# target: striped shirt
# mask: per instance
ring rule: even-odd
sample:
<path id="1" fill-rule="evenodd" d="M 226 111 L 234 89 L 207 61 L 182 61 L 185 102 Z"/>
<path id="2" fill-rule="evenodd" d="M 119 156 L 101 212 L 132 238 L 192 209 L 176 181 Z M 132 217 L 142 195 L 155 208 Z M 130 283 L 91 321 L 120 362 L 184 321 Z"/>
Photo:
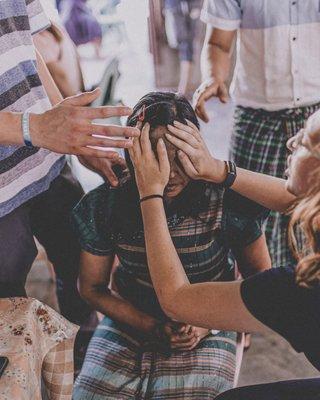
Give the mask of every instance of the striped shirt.
<path id="1" fill-rule="evenodd" d="M 239 53 L 235 81 L 235 97 L 237 104 L 245 107 L 260 108 L 271 111 L 311 105 L 320 101 L 320 47 L 319 43 L 320 31 L 320 0 L 206 0 L 202 12 L 202 20 L 213 27 L 228 31 L 239 30 Z"/>
<path id="2" fill-rule="evenodd" d="M 166 205 L 167 222 L 174 245 L 191 283 L 233 280 L 234 275 L 233 264 L 229 258 L 230 250 L 239 250 L 249 245 L 261 236 L 261 220 L 264 209 L 229 190 L 227 192 L 212 184 L 197 183 L 192 182 L 171 205 Z M 120 263 L 115 275 L 116 285 L 121 295 L 130 300 L 139 308 L 158 318 L 161 313 L 151 282 L 147 261 L 143 225 L 131 186 L 126 184 L 116 189 L 109 189 L 105 184 L 86 194 L 73 211 L 72 220 L 82 249 L 96 256 L 117 255 Z"/>
<path id="3" fill-rule="evenodd" d="M 36 66 L 36 56 L 32 39 L 32 35 L 48 27 L 50 23 L 43 10 L 39 0 L 0 0 L 0 111 L 7 111 L 18 112 L 29 111 L 35 113 L 41 113 L 52 107 L 40 80 Z M 6 215 L 25 202 L 48 188 L 51 182 L 60 172 L 65 162 L 64 156 L 42 149 L 17 146 L 0 146 L 0 217 Z"/>

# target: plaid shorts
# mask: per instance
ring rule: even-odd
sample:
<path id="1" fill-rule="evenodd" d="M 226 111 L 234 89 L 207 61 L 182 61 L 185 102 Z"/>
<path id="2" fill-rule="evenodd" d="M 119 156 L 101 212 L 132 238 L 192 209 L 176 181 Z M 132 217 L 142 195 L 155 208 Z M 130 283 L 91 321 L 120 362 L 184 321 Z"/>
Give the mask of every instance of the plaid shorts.
<path id="1" fill-rule="evenodd" d="M 269 112 L 264 110 L 248 108 L 237 106 L 235 113 L 234 130 L 231 141 L 231 147 L 230 156 L 239 167 L 258 172 L 282 178 L 285 178 L 285 174 L 287 159 L 289 152 L 286 146 L 287 140 L 296 134 L 304 125 L 307 118 L 320 108 L 320 103 L 310 106 L 273 112 Z M 275 212 L 272 212 L 266 225 L 266 233 L 269 249 L 274 266 L 286 266 L 295 265 L 296 261 L 288 245 L 288 227 L 289 217 Z"/>

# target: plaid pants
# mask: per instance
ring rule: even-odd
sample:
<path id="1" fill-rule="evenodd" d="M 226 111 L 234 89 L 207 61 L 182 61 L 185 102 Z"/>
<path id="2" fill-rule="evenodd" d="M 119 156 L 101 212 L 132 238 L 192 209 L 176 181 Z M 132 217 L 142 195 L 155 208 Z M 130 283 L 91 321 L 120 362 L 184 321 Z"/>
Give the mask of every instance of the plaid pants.
<path id="1" fill-rule="evenodd" d="M 231 141 L 231 149 L 230 153 L 231 157 L 239 167 L 258 172 L 282 178 L 285 178 L 284 174 L 286 169 L 287 159 L 289 152 L 286 146 L 287 140 L 296 134 L 304 125 L 307 118 L 320 108 L 320 103 L 310 106 L 273 112 L 268 112 L 264 110 L 247 108 L 237 106 L 235 113 L 234 129 Z M 274 266 L 285 266 L 296 265 L 296 261 L 288 245 L 288 227 L 289 217 L 272 211 L 266 225 L 266 234 L 268 245 L 272 260 Z"/>

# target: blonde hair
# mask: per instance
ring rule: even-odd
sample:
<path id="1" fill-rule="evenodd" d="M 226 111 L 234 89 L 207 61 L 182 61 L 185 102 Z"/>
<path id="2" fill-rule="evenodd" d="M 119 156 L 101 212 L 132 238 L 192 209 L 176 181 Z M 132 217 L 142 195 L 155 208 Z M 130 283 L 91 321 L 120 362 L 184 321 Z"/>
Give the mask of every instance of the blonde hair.
<path id="1" fill-rule="evenodd" d="M 306 287 L 312 287 L 320 283 L 320 166 L 310 175 L 310 190 L 298 201 L 293 209 L 289 227 L 289 237 L 291 246 L 298 260 L 298 264 L 296 272 L 296 281 L 298 285 Z M 305 239 L 304 248 L 298 250 L 297 237 L 297 227 L 302 230 Z"/>

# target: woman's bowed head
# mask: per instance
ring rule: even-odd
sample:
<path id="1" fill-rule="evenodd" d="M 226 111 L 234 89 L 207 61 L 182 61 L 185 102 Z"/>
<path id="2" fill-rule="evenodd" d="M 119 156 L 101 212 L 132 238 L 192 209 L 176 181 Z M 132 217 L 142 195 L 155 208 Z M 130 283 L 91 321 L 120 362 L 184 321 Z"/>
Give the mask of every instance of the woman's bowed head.
<path id="1" fill-rule="evenodd" d="M 288 162 L 287 181 L 238 169 L 238 176 L 233 186 L 234 190 L 247 197 L 269 208 L 281 211 L 292 209 L 291 230 L 291 243 L 296 252 L 299 261 L 296 278 L 299 285 L 310 286 L 318 283 L 320 276 L 319 234 L 320 187 L 320 110 L 308 119 L 305 129 L 288 141 L 288 148 L 291 152 Z M 226 174 L 225 163 L 212 157 L 199 131 L 199 126 L 190 120 L 178 121 L 173 118 L 172 122 L 160 131 L 156 145 L 154 144 L 155 136 L 150 141 L 150 124 L 143 125 L 140 121 L 141 137 L 133 139 L 133 146 L 129 151 L 134 166 L 137 185 L 141 197 L 157 194 L 163 194 L 168 197 L 180 189 L 188 179 L 210 181 L 218 184 L 224 181 Z M 299 224 L 306 234 L 308 251 L 308 255 L 297 249 L 293 231 L 293 227 Z M 176 171 L 179 171 L 179 184 L 175 182 Z M 264 189 L 269 186 L 268 192 Z"/>
<path id="2" fill-rule="evenodd" d="M 183 165 L 184 155 L 170 140 L 171 136 L 171 131 L 175 131 L 178 127 L 186 129 L 190 132 L 199 132 L 199 123 L 191 106 L 183 96 L 168 92 L 153 92 L 144 96 L 134 108 L 133 113 L 128 120 L 127 126 L 137 126 L 141 131 L 141 139 L 134 141 L 134 150 L 129 152 L 130 156 L 127 160 L 131 173 L 133 173 L 131 161 L 136 166 L 134 174 L 140 174 L 136 178 L 144 187 L 140 188 L 140 196 L 146 197 L 149 194 L 159 194 L 164 195 L 167 200 L 177 197 L 188 184 L 193 177 L 192 171 L 188 167 Z M 154 176 L 155 187 L 148 182 L 143 183 L 144 175 L 139 173 L 140 170 L 145 170 L 148 169 L 148 176 Z M 162 177 L 167 180 L 158 184 L 159 177 Z M 167 126 L 164 125 L 164 121 L 167 121 Z M 142 156 L 142 152 L 144 153 L 146 157 Z M 143 147 L 147 151 L 143 152 Z"/>

